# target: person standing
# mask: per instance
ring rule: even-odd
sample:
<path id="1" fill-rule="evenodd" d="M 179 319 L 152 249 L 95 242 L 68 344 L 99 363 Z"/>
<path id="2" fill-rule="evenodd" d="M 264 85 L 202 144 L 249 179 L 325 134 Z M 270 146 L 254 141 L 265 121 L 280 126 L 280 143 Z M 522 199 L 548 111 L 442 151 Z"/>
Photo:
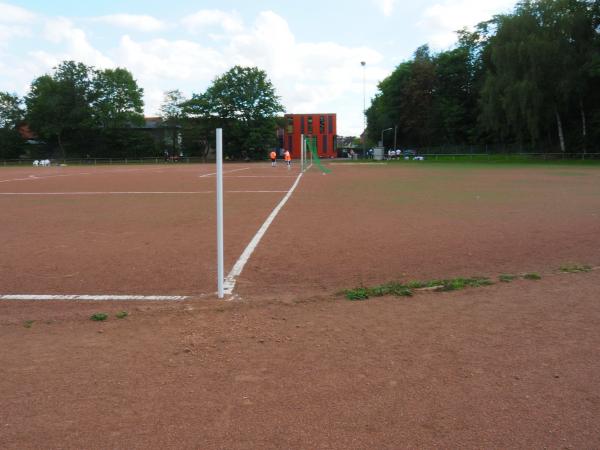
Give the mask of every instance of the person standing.
<path id="1" fill-rule="evenodd" d="M 285 150 L 284 154 L 284 158 L 286 162 L 289 171 L 291 168 L 291 156 L 288 150 Z"/>
<path id="2" fill-rule="evenodd" d="M 275 151 L 274 150 L 270 152 L 270 157 L 272 165 L 272 167 L 275 167 L 276 165 L 276 156 L 277 156 Z"/>

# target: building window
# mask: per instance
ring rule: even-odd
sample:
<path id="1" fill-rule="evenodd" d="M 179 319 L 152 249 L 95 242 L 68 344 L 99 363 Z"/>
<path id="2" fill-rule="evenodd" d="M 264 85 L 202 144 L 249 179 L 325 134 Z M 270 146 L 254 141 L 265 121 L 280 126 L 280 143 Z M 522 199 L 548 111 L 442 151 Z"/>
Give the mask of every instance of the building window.
<path id="1" fill-rule="evenodd" d="M 327 153 L 328 151 L 328 137 L 327 135 L 323 135 L 322 138 L 322 149 L 324 153 Z"/>
<path id="2" fill-rule="evenodd" d="M 328 128 L 329 128 L 328 132 L 329 134 L 333 134 L 333 117 L 334 116 L 330 115 L 328 117 Z"/>
<path id="3" fill-rule="evenodd" d="M 299 118 L 300 122 L 300 130 L 301 134 L 304 134 L 305 132 L 305 125 L 304 116 L 300 116 Z"/>
<path id="4" fill-rule="evenodd" d="M 312 116 L 309 116 L 308 119 L 308 134 L 311 135 L 313 134 L 313 120 Z"/>
<path id="5" fill-rule="evenodd" d="M 288 134 L 292 134 L 293 132 L 293 119 L 292 117 L 288 117 L 287 120 L 287 132 Z"/>
<path id="6" fill-rule="evenodd" d="M 292 150 L 292 146 L 293 142 L 291 134 L 289 137 L 288 135 L 288 146 L 287 150 L 290 151 L 291 154 Z"/>
<path id="7" fill-rule="evenodd" d="M 324 116 L 320 116 L 319 119 L 319 130 L 320 134 L 324 134 L 325 132 L 325 118 Z"/>

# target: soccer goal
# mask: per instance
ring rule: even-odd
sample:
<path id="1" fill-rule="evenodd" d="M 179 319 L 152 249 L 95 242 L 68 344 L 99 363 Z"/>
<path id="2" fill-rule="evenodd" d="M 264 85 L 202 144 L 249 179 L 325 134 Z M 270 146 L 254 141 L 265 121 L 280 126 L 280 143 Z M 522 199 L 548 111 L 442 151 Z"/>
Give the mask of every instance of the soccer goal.
<path id="1" fill-rule="evenodd" d="M 327 174 L 331 172 L 331 170 L 323 166 L 320 159 L 318 155 L 317 146 L 317 137 L 309 137 L 302 135 L 301 139 L 302 143 L 301 148 L 301 168 L 303 172 L 307 170 L 312 167 L 313 163 L 324 173 L 322 174 Z"/>

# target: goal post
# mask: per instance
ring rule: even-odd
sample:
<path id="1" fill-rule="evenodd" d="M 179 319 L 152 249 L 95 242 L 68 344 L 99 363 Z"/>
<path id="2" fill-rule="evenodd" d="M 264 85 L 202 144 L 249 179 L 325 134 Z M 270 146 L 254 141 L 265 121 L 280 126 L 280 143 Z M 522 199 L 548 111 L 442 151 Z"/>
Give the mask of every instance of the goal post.
<path id="1" fill-rule="evenodd" d="M 313 153 L 309 150 L 309 146 L 308 142 L 317 138 L 308 137 L 303 134 L 301 136 L 300 155 L 301 153 L 301 173 L 306 171 L 312 166 L 313 160 Z"/>

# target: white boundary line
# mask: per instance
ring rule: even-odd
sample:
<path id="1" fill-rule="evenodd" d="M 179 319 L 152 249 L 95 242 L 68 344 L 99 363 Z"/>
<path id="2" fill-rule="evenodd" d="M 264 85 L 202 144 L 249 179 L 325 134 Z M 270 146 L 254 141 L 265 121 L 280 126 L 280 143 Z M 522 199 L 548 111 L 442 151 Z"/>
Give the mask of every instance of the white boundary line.
<path id="1" fill-rule="evenodd" d="M 9 196 L 54 196 L 61 195 L 59 196 L 78 195 L 153 195 L 186 194 L 214 194 L 215 191 L 131 191 L 111 192 L 107 191 L 91 192 L 86 192 L 76 191 L 74 192 L 0 192 L 0 195 Z M 229 190 L 224 193 L 282 193 L 289 192 L 286 190 Z"/>
<path id="2" fill-rule="evenodd" d="M 47 175 L 43 176 L 33 175 L 33 174 L 23 178 L 18 178 L 6 179 L 0 180 L 0 183 L 3 183 L 15 181 L 31 181 L 51 178 L 62 177 L 67 177 L 79 175 L 91 175 L 91 172 L 79 172 L 81 173 L 65 174 Z"/>
<path id="3" fill-rule="evenodd" d="M 279 212 L 289 199 L 299 183 L 303 173 L 300 173 L 292 186 L 284 197 L 271 213 L 245 249 L 225 279 L 224 286 L 224 291 L 225 295 L 231 295 L 235 286 L 237 277 L 241 274 L 245 265 L 269 227 Z"/>
<path id="4" fill-rule="evenodd" d="M 231 173 L 250 169 L 250 167 L 245 167 L 247 168 L 243 168 L 232 170 L 222 172 L 225 173 Z M 200 175 L 199 174 L 198 178 L 202 178 L 211 176 L 216 175 L 216 171 L 215 173 L 211 173 Z"/>
<path id="5" fill-rule="evenodd" d="M 0 295 L 0 300 L 28 300 L 41 301 L 64 300 L 82 300 L 105 301 L 178 301 L 187 300 L 191 296 L 180 296 L 146 295 L 58 295 L 14 294 L 9 294 L 7 295 Z"/>

